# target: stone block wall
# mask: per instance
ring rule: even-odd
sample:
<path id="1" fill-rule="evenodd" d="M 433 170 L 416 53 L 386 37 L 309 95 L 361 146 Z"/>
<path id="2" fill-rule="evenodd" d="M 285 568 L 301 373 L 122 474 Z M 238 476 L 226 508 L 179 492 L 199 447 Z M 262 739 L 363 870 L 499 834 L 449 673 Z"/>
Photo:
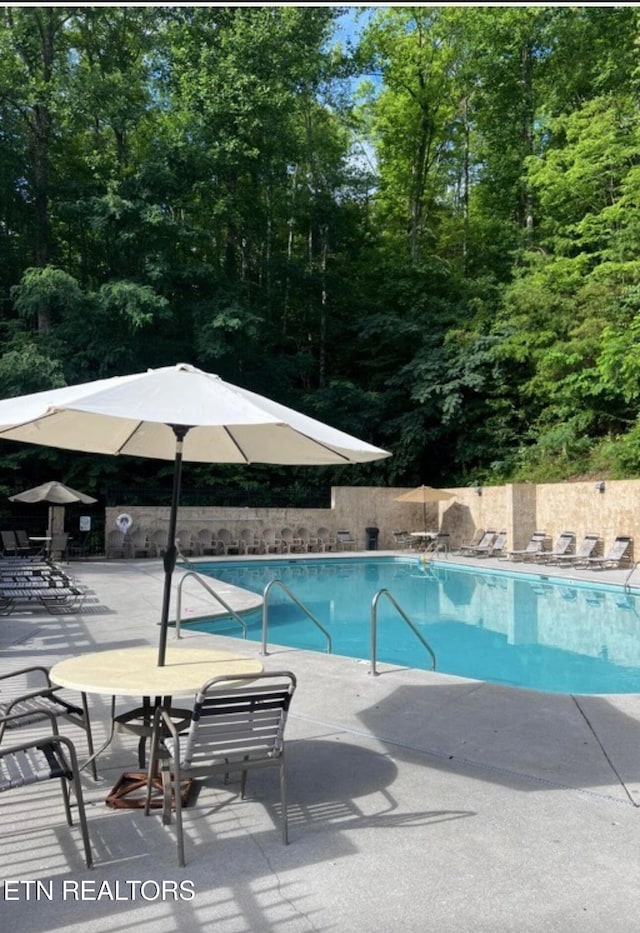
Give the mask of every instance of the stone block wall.
<path id="1" fill-rule="evenodd" d="M 508 548 L 524 548 L 534 530 L 544 530 L 554 541 L 563 530 L 573 531 L 580 542 L 587 532 L 601 535 L 606 550 L 617 534 L 629 534 L 638 542 L 636 549 L 640 557 L 640 480 L 607 481 L 603 493 L 598 490 L 594 481 L 551 484 L 509 484 L 505 486 L 450 488 L 454 499 L 426 504 L 426 517 L 422 504 L 395 501 L 408 488 L 333 487 L 330 509 L 202 507 L 180 507 L 177 530 L 187 529 L 196 534 L 203 528 L 219 529 L 226 528 L 235 536 L 248 526 L 259 536 L 264 528 L 306 528 L 313 533 L 323 526 L 333 533 L 343 528 L 353 533 L 357 549 L 367 548 L 367 528 L 379 528 L 378 547 L 383 550 L 395 548 L 394 530 L 424 530 L 424 526 L 449 533 L 453 548 L 471 539 L 478 528 L 508 531 Z M 167 534 L 169 507 L 135 507 L 124 504 L 106 509 L 105 535 L 116 529 L 116 517 L 125 512 L 132 517 L 132 531 L 140 527 Z"/>

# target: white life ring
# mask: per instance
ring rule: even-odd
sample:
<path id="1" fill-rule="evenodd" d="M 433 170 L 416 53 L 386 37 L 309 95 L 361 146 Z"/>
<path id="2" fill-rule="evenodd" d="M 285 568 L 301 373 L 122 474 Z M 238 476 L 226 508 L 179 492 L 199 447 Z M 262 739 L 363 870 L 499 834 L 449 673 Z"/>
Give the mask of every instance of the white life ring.
<path id="1" fill-rule="evenodd" d="M 125 535 L 128 533 L 132 526 L 133 522 L 131 516 L 127 513 L 121 513 L 116 519 L 116 524 L 121 532 Z"/>

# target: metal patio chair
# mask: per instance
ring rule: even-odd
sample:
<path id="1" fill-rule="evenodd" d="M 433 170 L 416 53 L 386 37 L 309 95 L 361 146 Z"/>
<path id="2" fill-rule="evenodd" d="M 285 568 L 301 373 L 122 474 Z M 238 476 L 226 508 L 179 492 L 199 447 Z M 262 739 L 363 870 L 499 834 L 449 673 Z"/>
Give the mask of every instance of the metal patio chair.
<path id="1" fill-rule="evenodd" d="M 240 795 L 244 799 L 248 770 L 279 767 L 282 842 L 288 844 L 284 731 L 291 699 L 296 687 L 296 677 L 287 670 L 259 674 L 219 676 L 205 683 L 196 697 L 188 732 L 180 736 L 168 712 L 160 708 L 156 709 L 149 765 L 145 814 L 150 813 L 151 795 L 159 762 L 163 794 L 163 822 L 171 823 L 172 802 L 175 806 L 178 856 L 180 866 L 185 865 L 182 813 L 183 780 L 219 774 L 227 776 L 233 772 L 241 772 Z"/>
<path id="2" fill-rule="evenodd" d="M 73 787 L 81 832 L 87 868 L 93 868 L 93 862 L 75 745 L 67 737 L 57 734 L 55 718 L 50 716 L 52 733 L 43 737 L 32 737 L 18 744 L 7 746 L 0 743 L 0 793 L 51 780 L 60 780 L 67 822 L 69 826 L 73 825 L 69 787 Z M 8 717 L 0 717 L 0 729 L 19 724 L 19 719 L 28 719 L 29 713 L 18 713 Z"/>
<path id="3" fill-rule="evenodd" d="M 49 669 L 43 666 L 35 665 L 22 668 L 0 675 L 0 715 L 5 721 L 0 724 L 0 743 L 6 730 L 50 719 L 54 721 L 63 720 L 76 726 L 85 732 L 89 759 L 93 776 L 97 781 L 97 771 L 94 757 L 94 744 L 86 694 L 81 692 L 81 705 L 71 703 L 60 695 L 61 688 L 52 686 L 49 676 Z M 20 719 L 14 718 L 19 713 Z"/>

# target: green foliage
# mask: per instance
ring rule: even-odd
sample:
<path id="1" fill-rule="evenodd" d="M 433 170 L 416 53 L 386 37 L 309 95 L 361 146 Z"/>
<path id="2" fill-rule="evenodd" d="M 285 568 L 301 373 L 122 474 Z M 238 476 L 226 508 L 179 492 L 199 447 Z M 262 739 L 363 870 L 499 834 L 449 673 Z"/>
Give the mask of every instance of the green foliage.
<path id="1" fill-rule="evenodd" d="M 452 483 L 554 480 L 591 473 L 637 474 L 640 404 L 640 125 L 638 111 L 640 16 L 633 7 L 385 7 L 370 12 L 358 47 L 337 48 L 332 35 L 340 8 L 280 6 L 118 7 L 6 8 L 0 17 L 0 394 L 7 396 L 187 360 L 393 451 L 393 458 L 357 469 L 289 472 L 275 468 L 253 473 L 205 466 L 193 475 L 250 487 L 259 483 L 308 488 L 330 482 Z M 165 466 L 2 447 L 2 464 L 8 478 L 56 471 L 89 481 L 94 492 L 132 476 L 141 497 L 151 482 L 169 481 Z"/>

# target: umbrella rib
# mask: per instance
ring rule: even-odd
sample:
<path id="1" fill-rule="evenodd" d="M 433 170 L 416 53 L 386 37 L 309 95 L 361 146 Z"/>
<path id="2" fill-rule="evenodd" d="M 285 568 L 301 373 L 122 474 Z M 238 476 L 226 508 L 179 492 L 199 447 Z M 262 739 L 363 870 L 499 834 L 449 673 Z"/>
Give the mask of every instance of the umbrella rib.
<path id="1" fill-rule="evenodd" d="M 348 463 L 352 462 L 349 457 L 329 445 L 323 443 L 317 439 L 312 438 L 302 432 L 296 431 L 299 436 L 311 441 L 313 444 L 326 450 L 332 454 L 341 458 L 344 462 Z M 244 460 L 247 465 L 253 462 L 246 456 L 243 449 L 233 435 L 228 427 L 224 425 L 224 430 L 227 435 Z M 287 426 L 283 423 L 281 423 L 282 428 Z"/>
<path id="2" fill-rule="evenodd" d="M 145 422 L 138 421 L 136 425 L 127 436 L 125 440 L 119 445 L 117 450 L 115 451 L 115 455 L 121 454 L 123 450 L 135 435 L 140 428 Z"/>
<path id="3" fill-rule="evenodd" d="M 246 464 L 250 464 L 251 462 L 243 449 L 237 441 L 227 426 L 224 426 L 224 430 L 227 436 L 231 442 L 237 450 L 243 459 Z"/>

